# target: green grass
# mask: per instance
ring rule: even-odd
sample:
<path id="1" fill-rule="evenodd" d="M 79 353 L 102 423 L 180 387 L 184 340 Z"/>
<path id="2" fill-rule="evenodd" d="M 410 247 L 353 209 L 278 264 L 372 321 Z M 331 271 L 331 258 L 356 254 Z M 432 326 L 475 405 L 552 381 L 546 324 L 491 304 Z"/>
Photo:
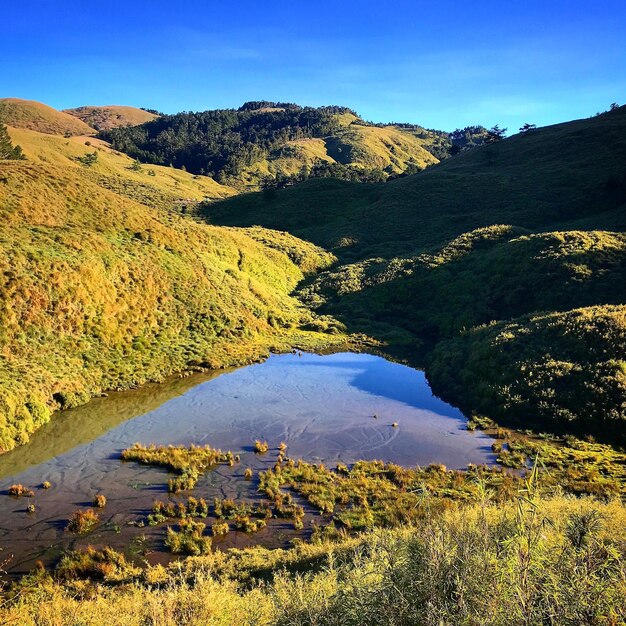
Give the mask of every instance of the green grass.
<path id="1" fill-rule="evenodd" d="M 618 210 L 626 201 L 623 179 L 626 154 L 626 107 L 594 118 L 551 126 L 460 154 L 416 175 L 380 184 L 362 184 L 328 180 L 310 180 L 301 185 L 278 191 L 271 199 L 255 194 L 245 194 L 206 208 L 206 216 L 213 223 L 232 225 L 258 225 L 285 230 L 333 251 L 342 259 L 351 260 L 380 256 L 388 259 L 399 254 L 428 252 L 469 231 L 494 224 L 509 224 L 532 230 L 552 230 L 584 224 L 584 228 L 621 229 L 625 224 L 624 213 Z"/>
<path id="2" fill-rule="evenodd" d="M 592 433 L 601 440 L 622 445 L 626 444 L 626 361 L 626 305 L 589 307 L 560 313 L 537 314 L 470 330 L 456 338 L 442 342 L 435 350 L 429 370 L 429 375 L 436 391 L 466 407 L 490 415 L 502 422 L 582 434 Z"/>
<path id="3" fill-rule="evenodd" d="M 210 223 L 281 228 L 330 250 L 339 260 L 332 268 L 311 278 L 297 294 L 320 315 L 339 321 L 348 332 L 366 333 L 424 367 L 438 393 L 469 411 L 483 412 L 500 421 L 519 424 L 521 420 L 547 428 L 585 432 L 621 441 L 626 417 L 626 390 L 622 381 L 623 348 L 612 321 L 609 331 L 601 324 L 606 307 L 626 304 L 626 169 L 626 106 L 597 117 L 551 126 L 468 151 L 413 176 L 379 184 L 359 184 L 333 180 L 314 180 L 271 194 L 245 194 L 204 207 L 201 212 Z M 527 316 L 543 319 L 551 313 L 562 315 L 581 307 L 589 307 L 587 316 L 598 315 L 599 332 L 586 334 L 581 324 L 570 329 L 567 341 L 560 335 L 527 327 Z M 495 349 L 492 337 L 509 323 L 519 329 L 515 340 Z M 599 357 L 585 357 L 585 350 L 600 346 L 605 352 Z M 575 342 L 581 347 L 573 355 L 568 344 Z M 493 329 L 478 327 L 497 322 L 501 324 Z"/>
<path id="4" fill-rule="evenodd" d="M 305 275 L 332 262 L 332 255 L 286 235 L 208 226 L 166 211 L 155 209 L 105 188 L 91 179 L 91 170 L 108 162 L 108 154 L 91 167 L 84 167 L 56 148 L 62 139 L 40 135 L 31 143 L 23 142 L 27 154 L 39 145 L 47 146 L 39 159 L 0 162 L 0 270 L 4 279 L 0 284 L 0 348 L 4 357 L 0 366 L 0 451 L 28 441 L 29 435 L 48 420 L 55 409 L 72 407 L 107 389 L 127 389 L 190 367 L 217 367 L 246 362 L 266 354 L 270 348 L 284 349 L 292 345 L 315 346 L 328 341 L 319 333 L 299 330 L 312 317 L 290 293 Z M 79 156 L 93 149 L 77 143 L 73 148 Z"/>

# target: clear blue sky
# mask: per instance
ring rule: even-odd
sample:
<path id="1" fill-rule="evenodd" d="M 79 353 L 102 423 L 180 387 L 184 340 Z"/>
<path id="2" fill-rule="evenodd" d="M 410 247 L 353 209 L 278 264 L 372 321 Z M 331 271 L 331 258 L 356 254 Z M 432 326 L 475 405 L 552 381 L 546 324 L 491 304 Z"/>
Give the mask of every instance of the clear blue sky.
<path id="1" fill-rule="evenodd" d="M 507 125 L 511 132 L 527 121 L 543 125 L 594 114 L 626 99 L 626 2 L 622 0 L 446 0 L 378 2 L 239 0 L 219 1 L 99 0 L 4 0 L 1 11 L 3 27 L 0 42 L 0 95 L 39 100 L 58 108 L 92 104 L 129 104 L 170 112 L 239 106 L 244 101 L 261 99 L 291 101 L 307 105 L 338 104 L 354 107 L 364 118 L 376 121 L 407 121 L 447 130 L 473 123 Z"/>

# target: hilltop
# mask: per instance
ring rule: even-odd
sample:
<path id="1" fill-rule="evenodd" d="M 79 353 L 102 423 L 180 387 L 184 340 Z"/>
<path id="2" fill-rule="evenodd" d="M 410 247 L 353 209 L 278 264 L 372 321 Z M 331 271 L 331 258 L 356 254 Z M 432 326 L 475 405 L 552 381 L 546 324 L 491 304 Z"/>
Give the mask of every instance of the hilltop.
<path id="1" fill-rule="evenodd" d="M 430 130 L 415 125 L 373 124 L 365 121 L 347 107 L 332 106 L 313 108 L 292 104 L 260 101 L 247 103 L 238 109 L 214 110 L 164 115 L 141 126 L 113 129 L 100 135 L 115 148 L 146 163 L 169 164 L 199 174 L 208 174 L 217 180 L 241 189 L 257 189 L 261 186 L 287 186 L 308 177 L 335 177 L 364 181 L 384 180 L 388 177 L 422 170 L 449 156 L 453 143 L 448 133 Z"/>
<path id="2" fill-rule="evenodd" d="M 107 130 L 120 127 L 139 125 L 153 120 L 158 116 L 146 110 L 128 106 L 109 105 L 107 106 L 83 106 L 64 110 L 63 112 L 67 113 L 83 121 L 92 128 L 97 131 Z"/>
<path id="3" fill-rule="evenodd" d="M 13 127 L 32 130 L 48 134 L 67 136 L 93 135 L 95 130 L 82 121 L 73 116 L 38 102 L 14 98 L 1 98 L 0 103 L 0 123 Z"/>
<path id="4" fill-rule="evenodd" d="M 437 392 L 471 412 L 483 412 L 502 422 L 517 421 L 543 428 L 591 433 L 609 440 L 626 440 L 626 368 L 623 358 L 626 252 L 623 232 L 626 228 L 626 106 L 596 117 L 542 128 L 460 154 L 415 175 L 379 184 L 360 184 L 335 180 L 314 180 L 270 194 L 247 194 L 205 207 L 201 212 L 210 223 L 243 226 L 252 224 L 285 229 L 334 253 L 341 262 L 301 289 L 301 297 L 320 312 L 335 315 L 353 331 L 366 332 L 394 346 L 403 344 L 410 355 L 424 366 Z M 567 346 L 561 335 L 544 331 L 545 323 L 568 329 Z M 594 404 L 605 409 L 591 412 L 583 408 Z M 481 326 L 501 322 L 490 331 Z M 586 306 L 577 317 L 571 311 Z M 513 337 L 504 348 L 503 337 Z"/>

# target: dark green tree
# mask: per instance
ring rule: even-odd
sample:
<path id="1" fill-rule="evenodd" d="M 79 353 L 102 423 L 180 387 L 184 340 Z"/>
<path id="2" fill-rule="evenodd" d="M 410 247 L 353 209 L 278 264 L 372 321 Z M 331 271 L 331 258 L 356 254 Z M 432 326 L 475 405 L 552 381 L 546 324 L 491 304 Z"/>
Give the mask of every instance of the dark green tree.
<path id="1" fill-rule="evenodd" d="M 497 142 L 501 140 L 505 137 L 506 131 L 509 129 L 505 128 L 500 128 L 498 124 L 497 124 L 490 129 L 489 128 L 485 142 L 489 144 Z"/>
<path id="2" fill-rule="evenodd" d="M 21 160 L 25 158 L 20 146 L 13 146 L 12 142 L 7 130 L 6 126 L 0 124 L 0 160 L 4 159 Z"/>

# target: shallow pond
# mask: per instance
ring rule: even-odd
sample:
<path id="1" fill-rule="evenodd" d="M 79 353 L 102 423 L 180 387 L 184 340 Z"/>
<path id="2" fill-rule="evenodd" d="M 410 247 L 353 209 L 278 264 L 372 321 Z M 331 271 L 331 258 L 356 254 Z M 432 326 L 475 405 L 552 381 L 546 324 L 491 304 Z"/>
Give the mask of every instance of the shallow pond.
<path id="1" fill-rule="evenodd" d="M 451 468 L 464 468 L 470 463 L 494 463 L 490 438 L 479 432 L 467 432 L 463 415 L 458 410 L 433 396 L 422 372 L 369 354 L 338 353 L 324 356 L 305 354 L 272 355 L 267 361 L 238 369 L 194 376 L 94 400 L 82 407 L 58 415 L 25 446 L 0 458 L 0 562 L 11 556 L 8 569 L 15 573 L 30 569 L 38 558 L 50 563 L 67 547 L 105 544 L 147 555 L 151 561 L 161 558 L 157 549 L 165 528 L 138 528 L 127 525 L 147 513 L 155 497 L 166 499 L 167 471 L 119 461 L 120 451 L 136 442 L 163 444 L 205 444 L 242 454 L 241 462 L 232 468 L 222 465 L 202 478 L 193 493 L 198 497 L 231 497 L 258 500 L 254 483 L 242 480 L 245 468 L 263 469 L 274 463 L 275 455 L 255 456 L 251 448 L 255 439 L 267 440 L 274 450 L 282 440 L 288 444 L 289 457 L 315 461 L 350 463 L 359 459 L 381 459 L 409 466 L 442 463 Z M 89 507 L 96 493 L 104 493 L 108 499 L 98 530 L 84 538 L 66 532 L 67 519 L 77 507 Z M 293 536 L 282 522 L 274 521 L 265 530 L 252 536 L 234 532 L 222 541 L 224 547 L 262 542 L 266 545 L 283 545 Z M 9 486 L 16 482 L 35 489 L 35 497 L 16 499 L 5 494 Z M 45 479 L 53 484 L 47 491 L 38 487 Z M 32 501 L 37 507 L 36 513 L 28 513 L 26 507 Z"/>

